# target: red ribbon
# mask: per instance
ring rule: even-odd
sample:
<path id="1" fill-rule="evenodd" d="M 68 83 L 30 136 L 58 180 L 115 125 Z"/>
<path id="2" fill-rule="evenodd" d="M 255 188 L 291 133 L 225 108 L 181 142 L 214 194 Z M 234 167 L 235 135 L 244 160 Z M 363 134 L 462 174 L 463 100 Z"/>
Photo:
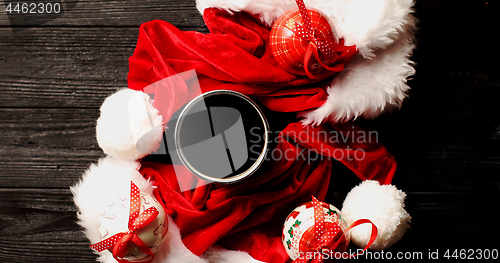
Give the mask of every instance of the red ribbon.
<path id="1" fill-rule="evenodd" d="M 303 23 L 303 26 L 298 23 L 295 24 L 294 33 L 298 35 L 304 41 L 308 42 L 308 45 L 304 59 L 304 69 L 307 76 L 312 79 L 320 79 L 331 73 L 327 71 L 314 75 L 309 71 L 308 64 L 312 54 L 315 58 L 320 65 L 327 70 L 333 72 L 338 72 L 344 70 L 344 64 L 351 60 L 358 51 L 356 46 L 344 46 L 344 40 L 341 40 L 339 44 L 335 43 L 332 39 L 323 38 L 319 38 L 315 35 L 315 31 L 312 26 L 311 19 L 303 1 L 304 0 L 296 0 Z M 337 62 L 334 66 L 328 66 L 323 63 L 319 56 L 318 49 L 329 61 L 331 65 Z"/>
<path id="2" fill-rule="evenodd" d="M 370 240 L 360 253 L 362 253 L 371 246 L 376 239 L 378 231 L 376 226 L 368 219 L 360 219 L 352 223 L 340 237 L 336 242 L 336 243 L 329 247 L 328 246 L 338 235 L 341 231 L 336 234 L 330 229 L 326 229 L 324 219 L 324 212 L 322 204 L 312 195 L 312 199 L 314 210 L 314 231 L 313 244 L 312 248 L 307 251 L 303 251 L 303 255 L 323 255 L 324 252 L 329 255 L 333 252 L 336 252 L 336 248 L 345 240 L 345 234 L 352 228 L 362 224 L 368 223 L 372 225 Z M 300 258 L 296 259 L 293 263 L 305 263 L 309 262 L 314 263 L 324 262 L 323 258 L 320 256 L 319 258 L 313 257 L 312 259 Z M 357 254 L 347 256 L 350 257 L 356 257 Z"/>
<path id="3" fill-rule="evenodd" d="M 129 219 L 128 227 L 129 231 L 116 234 L 106 239 L 89 246 L 97 252 L 101 252 L 112 247 L 113 257 L 120 263 L 129 261 L 123 259 L 131 243 L 136 244 L 140 250 L 151 257 L 146 263 L 150 262 L 154 259 L 154 255 L 145 243 L 137 236 L 136 231 L 144 227 L 153 221 L 158 216 L 159 212 L 155 207 L 151 207 L 139 214 L 140 210 L 140 191 L 136 185 L 131 181 L 131 195 Z"/>

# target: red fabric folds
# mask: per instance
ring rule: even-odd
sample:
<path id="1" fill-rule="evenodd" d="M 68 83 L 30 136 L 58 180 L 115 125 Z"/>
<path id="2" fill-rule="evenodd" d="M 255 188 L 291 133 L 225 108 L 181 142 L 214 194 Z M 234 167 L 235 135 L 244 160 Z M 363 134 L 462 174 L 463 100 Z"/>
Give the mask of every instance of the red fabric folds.
<path id="1" fill-rule="evenodd" d="M 167 22 L 158 20 L 142 24 L 140 28 L 138 42 L 133 55 L 129 60 L 128 87 L 135 90 L 142 90 L 149 85 L 179 73 L 191 70 L 196 70 L 202 92 L 218 89 L 227 89 L 237 91 L 250 96 L 258 96 L 263 104 L 273 110 L 287 112 L 306 110 L 319 107 L 326 101 L 327 95 L 326 91 L 327 81 L 312 80 L 306 77 L 293 75 L 280 67 L 274 59 L 268 42 L 270 29 L 262 25 L 256 18 L 245 12 L 240 12 L 230 15 L 226 11 L 213 8 L 205 9 L 204 20 L 211 33 L 207 34 L 196 32 L 184 32 Z M 154 105 L 158 108 L 164 108 L 164 118 L 169 119 L 171 115 L 185 103 L 187 99 L 182 91 L 187 89 L 184 84 L 175 81 L 167 85 L 162 85 L 162 91 L 157 93 L 155 98 L 160 98 L 162 105 Z M 286 99 L 286 103 L 277 103 L 276 97 Z"/>
<path id="2" fill-rule="evenodd" d="M 304 126 L 299 123 L 293 123 L 281 132 L 277 146 L 268 153 L 268 162 L 252 177 L 240 183 L 227 185 L 213 185 L 204 207 L 200 209 L 193 205 L 193 192 L 189 191 L 181 193 L 178 186 L 177 178 L 190 181 L 199 180 L 186 169 L 184 175 L 175 174 L 172 165 L 148 162 L 143 162 L 144 167 L 141 171 L 145 177 L 154 179 L 158 185 L 158 191 L 168 212 L 180 228 L 184 243 L 194 254 L 201 254 L 209 247 L 217 242 L 227 248 L 246 251 L 255 258 L 267 262 L 286 262 L 288 257 L 281 242 L 282 225 L 287 215 L 297 206 L 308 201 L 312 195 L 323 201 L 327 192 L 331 174 L 332 162 L 338 160 L 350 168 L 362 179 L 376 179 L 380 175 L 383 184 L 391 180 L 394 170 L 387 174 L 387 167 L 395 168 L 395 160 L 380 143 L 372 143 L 352 142 L 351 135 L 347 134 L 345 126 L 356 131 L 353 135 L 363 132 L 369 132 L 351 123 L 342 125 L 340 129 L 346 136 L 342 136 L 329 125 L 323 125 L 318 127 Z M 363 152 L 366 159 L 357 160 L 354 151 Z M 338 135 L 341 141 L 335 141 Z"/>
<path id="3" fill-rule="evenodd" d="M 322 201 L 326 196 L 331 175 L 332 162 L 338 160 L 348 167 L 361 179 L 375 179 L 386 185 L 390 182 L 395 171 L 396 163 L 385 147 L 375 140 L 359 140 L 360 133 L 369 134 L 366 130 L 352 123 L 331 125 L 325 124 L 318 127 L 304 126 L 299 123 L 290 123 L 280 134 L 276 147 L 270 150 L 267 162 L 251 177 L 239 183 L 227 185 L 214 185 L 201 189 L 208 192 L 205 203 L 201 202 L 205 197 L 199 190 L 180 192 L 178 180 L 186 180 L 194 184 L 198 180 L 186 169 L 174 169 L 173 165 L 150 162 L 142 162 L 141 174 L 157 183 L 157 196 L 161 198 L 166 210 L 180 228 L 184 244 L 194 253 L 198 255 L 217 242 L 227 248 L 246 251 L 255 258 L 267 262 L 285 262 L 289 260 L 281 241 L 282 226 L 287 214 L 297 206 L 310 200 L 312 194 Z M 258 20 L 244 11 L 231 15 L 222 10 L 210 8 L 205 10 L 204 20 L 211 33 L 183 32 L 165 21 L 153 21 L 141 25 L 136 50 L 130 60 L 129 87 L 136 90 L 142 90 L 151 84 L 189 70 L 195 69 L 202 92 L 218 89 L 228 89 L 240 92 L 258 100 L 273 111 L 292 112 L 314 109 L 322 105 L 327 99 L 326 87 L 330 80 L 315 80 L 291 74 L 279 67 L 273 58 L 269 46 L 269 28 L 262 25 Z M 165 122 L 169 120 L 171 115 L 191 99 L 190 86 L 185 79 L 175 78 L 154 88 L 154 106 L 161 111 Z M 365 154 L 361 160 L 355 158 L 361 151 Z"/>

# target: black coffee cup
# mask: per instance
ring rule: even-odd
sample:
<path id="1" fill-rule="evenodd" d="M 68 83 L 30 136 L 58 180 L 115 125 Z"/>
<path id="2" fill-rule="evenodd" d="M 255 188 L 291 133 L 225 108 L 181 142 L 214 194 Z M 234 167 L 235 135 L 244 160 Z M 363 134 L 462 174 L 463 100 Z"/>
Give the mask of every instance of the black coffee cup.
<path id="1" fill-rule="evenodd" d="M 225 183 L 233 183 L 248 177 L 256 171 L 264 161 L 269 145 L 269 125 L 262 111 L 255 102 L 246 96 L 238 92 L 227 90 L 214 90 L 200 95 L 187 104 L 179 115 L 175 128 L 175 147 L 179 158 L 183 165 L 198 177 L 208 182 Z"/>

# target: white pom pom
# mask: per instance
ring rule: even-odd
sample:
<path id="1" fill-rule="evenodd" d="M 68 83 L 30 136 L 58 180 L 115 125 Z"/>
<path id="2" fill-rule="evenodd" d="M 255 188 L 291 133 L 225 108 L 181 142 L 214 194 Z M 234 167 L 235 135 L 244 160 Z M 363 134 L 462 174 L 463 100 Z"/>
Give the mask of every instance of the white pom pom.
<path id="1" fill-rule="evenodd" d="M 348 194 L 343 204 L 342 213 L 349 224 L 359 219 L 369 219 L 378 227 L 378 236 L 376 240 L 369 248 L 376 251 L 385 250 L 400 240 L 409 227 L 411 217 L 404 208 L 404 201 L 406 194 L 392 185 L 380 185 L 378 181 L 367 180 L 352 189 Z M 360 247 L 365 247 L 369 240 L 371 231 L 371 226 L 367 224 L 355 227 L 350 230 L 351 239 L 353 243 Z"/>
<path id="2" fill-rule="evenodd" d="M 108 97 L 101 106 L 101 115 L 97 121 L 96 135 L 99 145 L 105 153 L 114 157 L 130 160 L 137 160 L 155 151 L 159 148 L 163 131 L 162 116 L 158 114 L 158 110 L 153 107 L 151 100 L 148 95 L 142 92 L 129 89 L 122 89 Z"/>

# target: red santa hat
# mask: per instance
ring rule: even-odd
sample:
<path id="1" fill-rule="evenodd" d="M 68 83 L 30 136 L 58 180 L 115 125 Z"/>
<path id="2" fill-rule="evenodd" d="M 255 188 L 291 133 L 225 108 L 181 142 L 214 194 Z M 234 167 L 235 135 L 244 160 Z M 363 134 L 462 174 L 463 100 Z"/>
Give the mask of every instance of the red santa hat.
<path id="1" fill-rule="evenodd" d="M 350 46 L 355 45 L 359 50 L 359 55 L 346 65 L 345 70 L 333 78 L 328 88 L 328 99 L 321 107 L 305 113 L 305 123 L 319 124 L 329 119 L 338 122 L 362 117 L 370 119 L 378 116 L 382 113 L 400 107 L 409 89 L 406 83 L 409 76 L 414 74 L 413 63 L 410 59 L 412 52 L 415 47 L 414 38 L 414 32 L 416 28 L 416 20 L 412 14 L 413 0 L 342 0 L 338 1 L 318 0 L 305 0 L 305 6 L 315 8 L 327 16 L 339 38 L 344 39 L 345 45 Z M 197 0 L 197 6 L 201 13 L 207 8 L 212 7 L 222 8 L 228 12 L 235 12 L 244 11 L 257 15 L 265 24 L 272 25 L 274 21 L 286 11 L 297 6 L 295 1 L 237 0 L 233 1 L 207 0 Z"/>
<path id="2" fill-rule="evenodd" d="M 236 0 L 228 1 L 197 1 L 197 5 L 212 33 L 207 35 L 191 32 L 181 32 L 171 25 L 161 21 L 153 21 L 142 26 L 136 51 L 130 60 L 129 89 L 120 90 L 106 99 L 101 108 L 101 115 L 97 122 L 96 136 L 100 146 L 108 156 L 89 168 L 81 182 L 72 188 L 79 211 L 79 219 L 89 240 L 94 243 L 100 241 L 97 224 L 99 209 L 104 197 L 112 194 L 113 185 L 124 180 L 133 180 L 142 191 L 151 192 L 153 187 L 165 188 L 168 183 L 154 185 L 155 174 L 168 173 L 168 168 L 138 162 L 142 157 L 159 148 L 164 125 L 175 111 L 193 98 L 185 84 L 177 83 L 175 90 L 152 84 L 186 70 L 196 69 L 202 92 L 220 88 L 234 90 L 256 98 L 271 110 L 299 112 L 303 118 L 302 123 L 316 125 L 328 122 L 339 131 L 347 129 L 342 123 L 359 117 L 373 118 L 389 110 L 400 107 L 409 89 L 405 80 L 414 73 L 410 56 L 414 48 L 413 37 L 416 21 L 412 15 L 413 0 L 373 0 L 305 1 L 306 6 L 320 10 L 328 17 L 335 31 L 347 46 L 356 46 L 360 53 L 345 66 L 343 71 L 325 80 L 326 86 L 308 87 L 300 85 L 315 83 L 301 77 L 293 76 L 280 68 L 265 51 L 265 39 L 269 34 L 269 26 L 286 11 L 296 6 L 295 1 Z M 405 194 L 390 183 L 395 171 L 395 162 L 388 152 L 378 168 L 361 168 L 352 163 L 344 162 L 364 181 L 347 195 L 342 208 L 343 215 L 350 223 L 360 218 L 370 219 L 378 227 L 379 236 L 370 249 L 379 250 L 386 249 L 399 240 L 409 227 L 410 216 L 404 209 Z M 169 241 L 157 255 L 154 262 L 257 262 L 245 252 L 234 252 L 214 246 L 208 248 L 194 245 L 196 236 L 204 230 L 190 232 L 184 228 L 190 224 L 180 220 L 182 214 L 179 207 L 190 204 L 194 198 L 177 195 L 168 198 L 177 199 L 169 212 L 176 218 L 169 217 Z M 362 248 L 368 241 L 370 229 L 359 227 L 351 230 L 351 241 Z M 306 192 L 324 200 L 327 187 L 310 187 Z M 109 251 L 100 252 L 102 262 L 115 262 Z M 241 241 L 238 248 L 247 248 L 251 255 L 256 249 Z M 244 234 L 253 234 L 251 226 L 238 233 L 245 239 Z M 315 177 L 312 181 L 329 180 L 329 174 Z M 185 53 L 175 52 L 172 48 L 189 47 Z M 229 54 L 235 59 L 231 61 L 216 57 Z M 323 128 L 306 126 L 307 132 Z M 387 151 L 383 146 L 377 145 L 376 151 Z M 206 50 L 211 45 L 217 56 Z M 249 70 L 256 67 L 251 63 L 259 63 L 259 70 Z M 149 99 L 148 92 L 155 94 L 154 100 Z M 305 129 L 296 125 L 289 129 Z M 293 192 L 300 199 L 303 193 Z M 329 170 L 326 162 L 322 172 Z M 303 185 L 312 183 L 304 178 Z M 243 228 L 235 222 L 235 229 Z M 240 221 L 251 213 L 240 216 Z M 162 191 L 173 195 L 175 191 Z M 268 255 L 256 258 L 269 259 Z M 286 201 L 276 198 L 276 203 Z M 255 89 L 255 83 L 262 85 Z M 237 39 L 245 39 L 244 44 Z"/>

